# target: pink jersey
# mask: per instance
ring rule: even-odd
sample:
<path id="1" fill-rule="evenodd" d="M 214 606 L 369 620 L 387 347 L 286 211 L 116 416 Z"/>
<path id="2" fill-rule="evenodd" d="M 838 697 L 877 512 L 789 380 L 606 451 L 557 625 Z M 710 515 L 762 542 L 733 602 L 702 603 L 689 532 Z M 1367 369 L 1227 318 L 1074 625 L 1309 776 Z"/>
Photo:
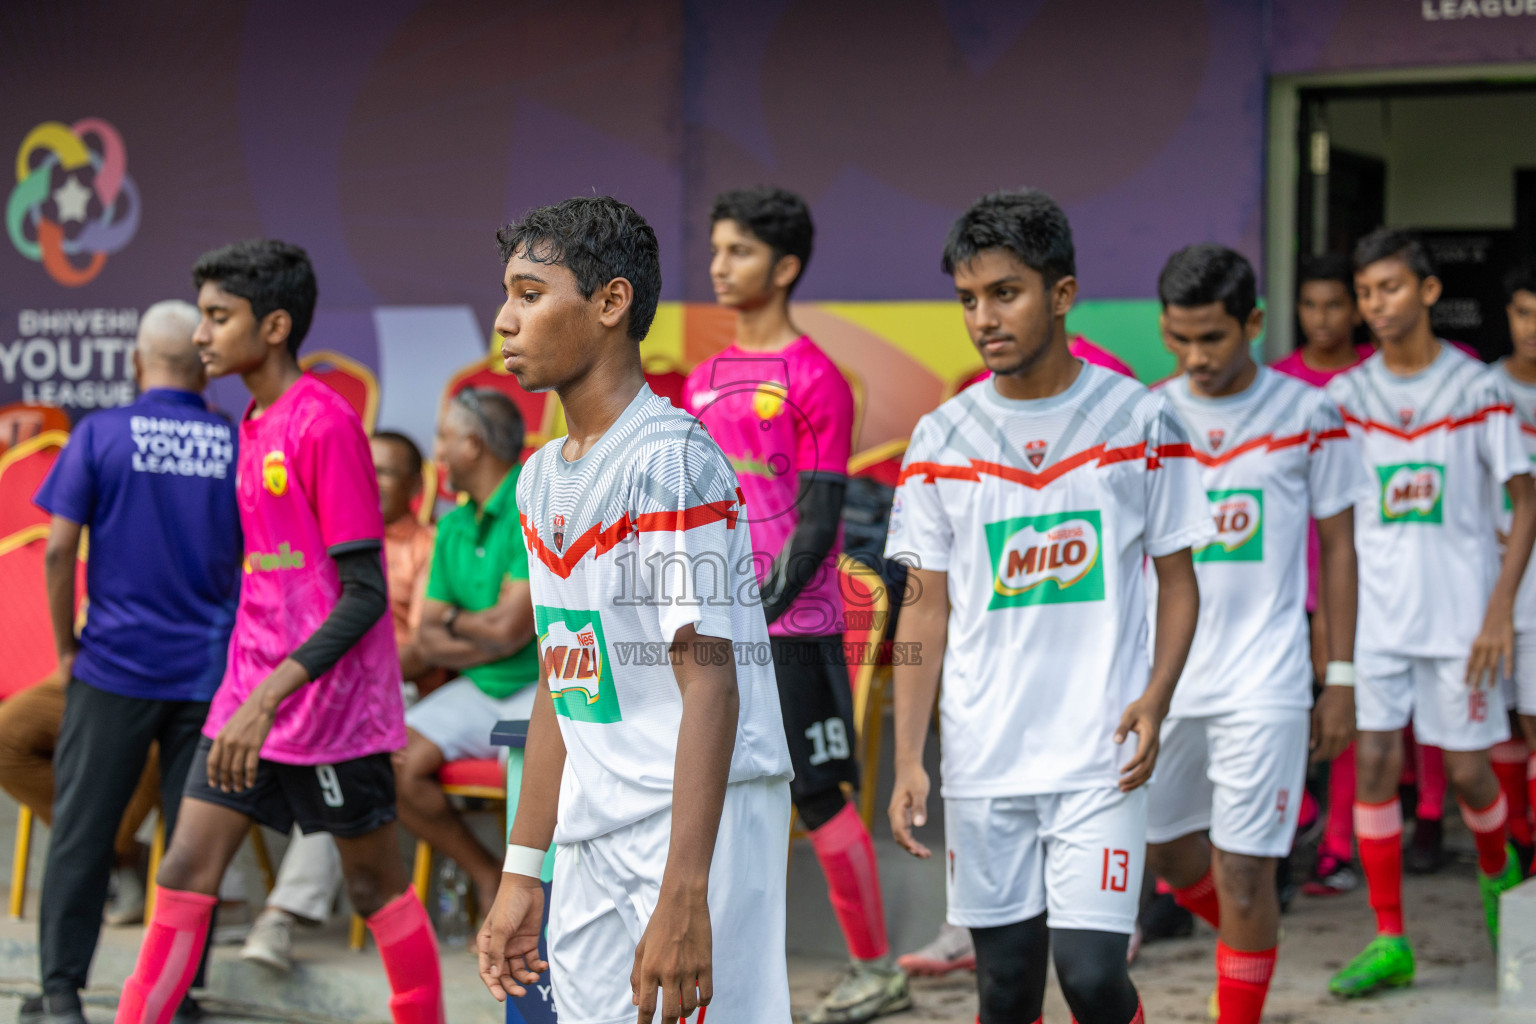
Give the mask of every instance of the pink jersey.
<path id="1" fill-rule="evenodd" d="M 1069 343 L 1069 350 L 1071 355 L 1087 363 L 1099 366 L 1133 379 L 1137 376 L 1130 367 L 1107 350 L 1080 335 L 1072 337 Z M 983 370 L 966 381 L 959 389 L 961 391 L 991 376 L 991 371 Z"/>
<path id="2" fill-rule="evenodd" d="M 760 584 L 800 520 L 799 493 L 806 474 L 846 477 L 855 408 L 851 388 L 834 362 L 808 337 L 802 336 L 780 351 L 750 351 L 733 345 L 702 363 L 690 373 L 683 390 L 684 408 L 701 420 L 734 468 L 745 500 L 758 579 Z M 836 558 L 842 547 L 842 527 L 822 567 L 768 631 L 774 636 L 826 636 L 843 631 L 843 602 L 836 571 Z"/>
<path id="3" fill-rule="evenodd" d="M 271 671 L 314 633 L 336 605 L 341 591 L 337 568 L 330 553 L 369 543 L 382 545 L 384 534 L 377 483 L 368 441 L 356 414 L 337 393 L 306 373 L 256 420 L 248 409 L 241 425 L 237 488 L 245 549 L 244 574 L 225 675 L 204 726 L 204 735 L 212 738 Z M 290 764 L 330 764 L 397 749 L 406 744 L 398 658 L 390 615 L 384 615 L 330 670 L 282 702 L 261 753 L 264 759 Z"/>
<path id="4" fill-rule="evenodd" d="M 1371 356 L 1374 351 L 1369 345 L 1356 345 L 1355 350 L 1355 362 L 1349 366 L 1335 369 L 1317 369 L 1307 364 L 1303 358 L 1301 349 L 1297 349 L 1287 356 L 1273 364 L 1272 368 L 1276 371 L 1296 378 L 1316 387 L 1322 387 L 1335 376 L 1352 368 Z"/>

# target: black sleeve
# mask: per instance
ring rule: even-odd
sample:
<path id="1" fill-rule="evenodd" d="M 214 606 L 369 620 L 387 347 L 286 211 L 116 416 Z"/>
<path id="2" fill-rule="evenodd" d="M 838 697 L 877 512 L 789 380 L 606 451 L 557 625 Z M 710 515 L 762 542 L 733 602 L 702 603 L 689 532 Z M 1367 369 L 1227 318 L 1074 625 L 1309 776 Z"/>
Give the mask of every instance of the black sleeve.
<path id="1" fill-rule="evenodd" d="M 801 517 L 770 569 L 761 587 L 763 609 L 767 622 L 771 624 L 786 611 L 805 586 L 811 582 L 835 544 L 846 488 L 846 477 L 817 474 L 803 487 L 800 499 Z"/>
<path id="2" fill-rule="evenodd" d="M 331 553 L 336 562 L 342 588 L 339 599 L 329 615 L 308 639 L 290 656 L 303 667 L 312 680 L 329 671 L 344 654 L 353 647 L 388 609 L 386 583 L 377 543 L 364 547 L 349 545 L 346 550 Z"/>

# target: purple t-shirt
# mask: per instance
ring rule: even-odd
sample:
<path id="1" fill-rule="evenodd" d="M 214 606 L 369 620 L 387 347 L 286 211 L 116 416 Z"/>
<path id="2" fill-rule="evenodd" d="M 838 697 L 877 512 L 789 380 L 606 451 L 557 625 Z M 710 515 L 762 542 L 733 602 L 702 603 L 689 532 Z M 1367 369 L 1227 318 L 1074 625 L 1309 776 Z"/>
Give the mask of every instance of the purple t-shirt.
<path id="1" fill-rule="evenodd" d="M 129 406 L 92 413 L 80 422 L 34 499 L 40 508 L 89 528 L 86 594 L 89 604 L 73 676 L 96 688 L 119 695 L 152 700 L 208 701 L 217 687 L 224 663 L 239 588 L 240 536 L 235 499 L 236 430 L 227 419 L 209 410 L 199 394 L 173 389 L 150 389 Z"/>
<path id="2" fill-rule="evenodd" d="M 225 678 L 213 701 L 203 734 L 213 738 L 253 690 L 324 623 L 342 591 L 333 555 L 377 545 L 381 561 L 384 532 L 376 477 L 368 441 L 356 414 L 338 394 L 306 373 L 257 419 L 248 408 L 240 427 L 238 497 L 245 542 L 244 576 Z M 334 763 L 401 748 L 406 742 L 398 658 L 390 616 L 384 615 L 331 669 L 282 702 L 261 753 L 264 760 L 301 765 Z"/>
<path id="3" fill-rule="evenodd" d="M 759 584 L 802 518 L 798 500 L 803 476 L 813 473 L 845 478 L 851 445 L 854 408 L 852 390 L 835 363 L 808 337 L 802 336 L 778 352 L 745 350 L 733 345 L 705 361 L 691 371 L 683 390 L 685 408 L 702 421 L 735 470 L 743 495 Z M 836 570 L 837 554 L 843 549 L 841 523 L 833 548 L 815 575 L 768 630 L 772 636 L 827 636 L 843 631 L 843 601 Z"/>

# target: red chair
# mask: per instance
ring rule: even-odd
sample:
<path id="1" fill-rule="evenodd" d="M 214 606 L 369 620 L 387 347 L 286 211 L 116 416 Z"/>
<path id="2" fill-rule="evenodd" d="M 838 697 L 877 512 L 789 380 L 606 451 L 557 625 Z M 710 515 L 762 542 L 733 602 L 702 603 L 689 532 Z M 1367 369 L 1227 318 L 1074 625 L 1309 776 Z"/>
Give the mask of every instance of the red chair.
<path id="1" fill-rule="evenodd" d="M 317 379 L 339 393 L 358 414 L 366 433 L 371 435 L 374 431 L 379 403 L 379 388 L 377 377 L 366 365 L 334 351 L 321 350 L 305 354 L 299 364 Z"/>
<path id="2" fill-rule="evenodd" d="M 666 356 L 654 355 L 644 359 L 643 370 L 647 383 L 656 394 L 669 400 L 676 408 L 686 411 L 683 398 L 684 388 L 687 378 L 687 372 L 682 366 Z"/>
<path id="3" fill-rule="evenodd" d="M 67 431 L 49 430 L 30 437 L 0 454 L 0 540 L 33 526 L 41 525 L 46 527 L 50 520 L 49 514 L 33 503 L 33 498 L 54 464 L 68 437 Z"/>
<path id="4" fill-rule="evenodd" d="M 67 434 L 71 428 L 70 418 L 64 410 L 57 407 L 18 402 L 0 406 L 0 453 L 47 431 L 61 431 Z"/>
<path id="5" fill-rule="evenodd" d="M 553 392 L 535 393 L 525 391 L 517 382 L 515 377 L 506 371 L 499 355 L 492 355 L 486 359 L 463 368 L 451 378 L 444 391 L 440 411 L 445 410 L 452 397 L 465 388 L 470 387 L 494 389 L 508 396 L 516 405 L 524 420 L 525 432 L 524 460 L 554 435 L 559 403 Z M 441 496 L 452 498 L 452 493 L 444 492 Z"/>

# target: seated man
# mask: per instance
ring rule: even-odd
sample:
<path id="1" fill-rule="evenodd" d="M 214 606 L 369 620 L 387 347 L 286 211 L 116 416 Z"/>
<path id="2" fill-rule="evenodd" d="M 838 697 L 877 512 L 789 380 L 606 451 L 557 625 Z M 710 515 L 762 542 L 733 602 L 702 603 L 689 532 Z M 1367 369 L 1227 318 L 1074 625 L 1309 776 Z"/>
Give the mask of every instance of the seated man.
<path id="1" fill-rule="evenodd" d="M 445 761 L 497 756 L 489 735 L 497 720 L 528 718 L 539 673 L 528 565 L 516 504 L 517 460 L 523 444 L 523 424 L 515 405 L 504 394 L 488 389 L 468 389 L 455 396 L 439 423 L 436 454 L 451 488 L 469 497 L 439 522 L 417 645 L 426 663 L 462 672 L 463 676 L 437 690 L 407 711 L 408 747 L 396 755 L 397 796 L 400 819 L 407 829 L 462 866 L 474 881 L 482 910 L 490 907 L 501 881 L 501 862 L 480 844 L 450 805 L 436 777 Z"/>
<path id="2" fill-rule="evenodd" d="M 444 671 L 425 662 L 415 638 L 423 610 L 433 541 L 433 528 L 418 521 L 410 505 L 423 488 L 422 453 L 404 433 L 377 432 L 370 442 L 384 518 L 388 597 L 403 679 L 425 689 L 440 684 Z M 307 835 L 295 829 L 273 888 L 244 945 L 241 957 L 285 972 L 292 968 L 292 932 L 298 920 L 319 923 L 328 918 L 342 884 L 341 861 L 333 839 L 326 832 Z"/>

